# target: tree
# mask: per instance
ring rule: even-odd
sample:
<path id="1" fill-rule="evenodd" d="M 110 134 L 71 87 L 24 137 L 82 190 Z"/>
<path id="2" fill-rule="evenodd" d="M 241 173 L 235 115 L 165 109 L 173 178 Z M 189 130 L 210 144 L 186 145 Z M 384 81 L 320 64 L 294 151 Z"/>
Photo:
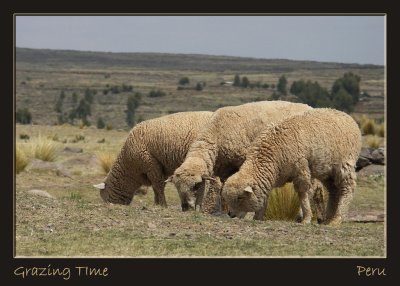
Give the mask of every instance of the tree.
<path id="1" fill-rule="evenodd" d="M 295 94 L 299 98 L 300 102 L 310 105 L 312 107 L 328 107 L 332 106 L 332 104 L 329 93 L 326 89 L 320 86 L 318 82 L 313 82 L 309 81 L 305 82 L 301 80 L 292 84 L 291 89 L 291 93 Z"/>
<path id="2" fill-rule="evenodd" d="M 91 115 L 91 107 L 89 103 L 84 99 L 81 99 L 78 106 L 75 111 L 76 111 L 76 117 L 80 119 L 82 119 L 83 124 L 85 125 L 89 125 L 90 123 L 87 119 L 87 117 Z"/>
<path id="3" fill-rule="evenodd" d="M 196 90 L 199 91 L 203 90 L 203 86 L 199 81 L 196 85 Z"/>
<path id="4" fill-rule="evenodd" d="M 127 103 L 126 117 L 126 121 L 129 127 L 133 127 L 135 123 L 134 118 L 136 109 L 139 107 L 142 96 L 140 93 L 136 92 L 134 95 L 130 95 L 128 98 Z"/>
<path id="5" fill-rule="evenodd" d="M 62 113 L 63 102 L 65 97 L 65 95 L 64 91 L 61 91 L 61 92 L 57 101 L 55 105 L 54 110 L 58 113 Z"/>
<path id="6" fill-rule="evenodd" d="M 243 77 L 241 82 L 241 86 L 244 88 L 245 88 L 249 87 L 250 83 L 249 79 L 247 77 Z"/>
<path id="7" fill-rule="evenodd" d="M 99 117 L 97 121 L 97 128 L 100 129 L 104 129 L 105 127 L 105 123 L 102 117 Z"/>
<path id="8" fill-rule="evenodd" d="M 179 80 L 178 84 L 179 82 L 179 85 L 185 85 L 190 83 L 190 81 L 188 77 L 183 77 Z"/>
<path id="9" fill-rule="evenodd" d="M 342 88 L 336 92 L 333 96 L 332 100 L 333 106 L 334 108 L 348 113 L 353 111 L 354 110 L 353 97 L 343 88 Z"/>
<path id="10" fill-rule="evenodd" d="M 283 75 L 279 78 L 277 86 L 277 91 L 284 95 L 287 95 L 287 80 L 285 76 Z"/>
<path id="11" fill-rule="evenodd" d="M 92 104 L 94 99 L 94 91 L 93 91 L 88 88 L 85 90 L 84 97 L 87 103 Z"/>
<path id="12" fill-rule="evenodd" d="M 23 109 L 18 109 L 16 113 L 16 122 L 23 124 L 30 124 L 32 120 L 32 116 L 28 108 L 21 108 Z"/>
<path id="13" fill-rule="evenodd" d="M 74 92 L 72 94 L 72 103 L 75 105 L 78 101 L 78 94 Z"/>
<path id="14" fill-rule="evenodd" d="M 241 82 L 240 77 L 237 73 L 234 78 L 233 86 L 239 86 L 237 87 L 241 86 Z"/>
<path id="15" fill-rule="evenodd" d="M 331 93 L 333 96 L 342 89 L 344 89 L 347 93 L 351 95 L 354 106 L 359 101 L 360 89 L 360 84 L 361 78 L 358 76 L 350 72 L 344 74 L 342 78 L 337 79 L 333 84 Z"/>

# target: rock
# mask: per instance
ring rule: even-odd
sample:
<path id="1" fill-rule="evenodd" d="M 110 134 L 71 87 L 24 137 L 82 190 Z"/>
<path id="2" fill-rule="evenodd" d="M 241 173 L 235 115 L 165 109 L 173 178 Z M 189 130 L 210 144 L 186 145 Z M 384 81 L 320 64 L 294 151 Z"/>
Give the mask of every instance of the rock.
<path id="1" fill-rule="evenodd" d="M 371 154 L 371 160 L 374 164 L 378 164 L 383 165 L 385 164 L 385 151 L 383 147 L 381 147 L 379 148 L 374 150 Z"/>
<path id="2" fill-rule="evenodd" d="M 44 161 L 37 159 L 33 159 L 27 168 L 27 171 L 49 172 L 53 172 L 58 176 L 71 177 L 71 174 L 64 168 L 63 168 L 61 164 L 56 162 L 50 162 Z"/>
<path id="3" fill-rule="evenodd" d="M 30 193 L 30 194 L 44 197 L 51 198 L 55 198 L 48 193 L 48 192 L 41 190 L 35 189 L 31 189 L 33 190 L 29 190 L 28 193 Z"/>
<path id="4" fill-rule="evenodd" d="M 361 156 L 360 156 L 357 161 L 356 164 L 356 171 L 358 171 L 367 166 L 371 164 L 371 162 L 368 158 Z"/>
<path id="5" fill-rule="evenodd" d="M 372 164 L 363 168 L 358 172 L 358 176 L 362 176 L 377 175 L 384 175 L 384 166 L 382 165 Z"/>
<path id="6" fill-rule="evenodd" d="M 150 222 L 149 224 L 148 222 L 148 228 L 153 229 L 157 228 L 156 227 L 156 225 Z"/>
<path id="7" fill-rule="evenodd" d="M 82 153 L 83 151 L 83 149 L 78 147 L 68 147 L 68 146 L 64 148 L 63 152 L 78 153 Z"/>

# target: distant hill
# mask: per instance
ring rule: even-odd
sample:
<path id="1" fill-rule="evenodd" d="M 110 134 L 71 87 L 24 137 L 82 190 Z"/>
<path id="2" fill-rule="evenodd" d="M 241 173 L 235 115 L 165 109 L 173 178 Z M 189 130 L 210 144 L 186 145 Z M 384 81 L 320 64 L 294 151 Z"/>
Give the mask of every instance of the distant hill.
<path id="1" fill-rule="evenodd" d="M 220 72 L 228 70 L 230 71 L 251 72 L 289 72 L 300 69 L 307 70 L 348 69 L 382 69 L 382 66 L 338 63 L 309 61 L 300 61 L 281 59 L 264 59 L 226 56 L 217 56 L 190 54 L 139 53 L 121 53 L 101 52 L 62 50 L 38 49 L 16 48 L 16 62 L 35 63 L 47 65 L 61 64 L 66 65 L 76 65 L 96 67 L 125 67 L 148 68 L 166 69 L 189 70 Z"/>

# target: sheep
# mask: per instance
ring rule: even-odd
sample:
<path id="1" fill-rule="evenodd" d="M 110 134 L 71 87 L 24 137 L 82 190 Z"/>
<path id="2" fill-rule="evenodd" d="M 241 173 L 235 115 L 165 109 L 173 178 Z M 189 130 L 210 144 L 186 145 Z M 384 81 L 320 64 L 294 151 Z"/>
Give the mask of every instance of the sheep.
<path id="1" fill-rule="evenodd" d="M 137 189 L 143 185 L 153 187 L 155 204 L 166 207 L 167 203 L 164 195 L 165 181 L 183 161 L 190 146 L 203 126 L 207 123 L 213 113 L 206 111 L 200 112 L 183 112 L 145 121 L 132 128 L 117 158 L 106 177 L 104 182 L 93 186 L 100 189 L 100 195 L 104 201 L 119 204 L 130 204 Z"/>
<path id="2" fill-rule="evenodd" d="M 201 205 L 202 192 L 200 185 L 204 185 L 203 181 L 218 176 L 224 181 L 231 175 L 236 172 L 245 160 L 248 149 L 252 142 L 268 123 L 277 122 L 285 118 L 293 115 L 302 113 L 313 108 L 307 105 L 299 103 L 293 103 L 282 101 L 264 101 L 249 103 L 238 106 L 223 107 L 215 111 L 205 128 L 199 133 L 198 138 L 194 141 L 189 150 L 185 160 L 168 180 L 173 182 L 177 189 L 181 199 L 183 211 L 196 208 L 196 205 Z"/>
<path id="3" fill-rule="evenodd" d="M 292 180 L 299 197 L 303 214 L 302 224 L 310 223 L 312 216 L 309 199 L 310 192 L 316 179 L 320 181 L 326 188 L 329 194 L 328 203 L 326 211 L 326 224 L 339 225 L 343 220 L 351 201 L 356 184 L 355 165 L 361 149 L 361 135 L 358 125 L 348 114 L 332 109 L 322 108 L 308 111 L 303 114 L 291 117 L 278 124 L 267 127 L 254 142 L 245 161 L 238 172 L 229 178 L 225 183 L 222 190 L 222 196 L 229 208 L 230 216 L 242 217 L 244 212 L 255 212 L 255 219 L 262 219 L 267 208 L 268 196 L 272 189 Z"/>

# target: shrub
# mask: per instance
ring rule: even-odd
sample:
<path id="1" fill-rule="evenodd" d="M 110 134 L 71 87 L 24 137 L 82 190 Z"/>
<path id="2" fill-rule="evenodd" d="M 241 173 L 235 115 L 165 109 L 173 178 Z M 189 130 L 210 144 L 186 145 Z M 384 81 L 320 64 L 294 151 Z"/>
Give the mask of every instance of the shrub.
<path id="1" fill-rule="evenodd" d="M 16 113 L 16 122 L 23 124 L 30 124 L 32 120 L 32 116 L 28 108 L 21 108 L 23 109 L 18 109 Z"/>
<path id="2" fill-rule="evenodd" d="M 106 130 L 112 130 L 113 128 L 112 124 L 107 123 L 105 127 Z"/>
<path id="3" fill-rule="evenodd" d="M 161 97 L 166 96 L 166 93 L 161 90 L 151 90 L 148 95 L 150 97 Z"/>
<path id="4" fill-rule="evenodd" d="M 17 174 L 24 170 L 26 166 L 27 166 L 29 162 L 28 157 L 27 157 L 25 152 L 22 149 L 21 145 L 19 144 L 16 145 L 15 160 L 15 170 Z"/>
<path id="5" fill-rule="evenodd" d="M 20 134 L 19 137 L 21 140 L 29 140 L 30 138 L 31 137 L 27 134 Z"/>
<path id="6" fill-rule="evenodd" d="M 381 137 L 384 137 L 385 135 L 385 127 L 384 123 L 382 123 L 375 129 L 377 129 L 375 134 Z"/>
<path id="7" fill-rule="evenodd" d="M 294 190 L 293 184 L 289 183 L 280 188 L 275 188 L 269 196 L 268 205 L 266 213 L 266 219 L 271 220 L 288 220 L 292 221 L 296 219 L 299 210 L 300 204 L 297 193 Z"/>
<path id="8" fill-rule="evenodd" d="M 39 135 L 39 137 L 32 141 L 31 146 L 32 157 L 45 161 L 55 161 L 55 160 L 57 156 L 58 148 L 58 144 L 53 141 L 46 138 L 44 138 Z"/>
<path id="9" fill-rule="evenodd" d="M 102 171 L 106 174 L 109 172 L 116 158 L 116 156 L 114 153 L 108 152 L 100 152 L 96 154 L 96 156 L 98 160 Z"/>
<path id="10" fill-rule="evenodd" d="M 105 143 L 105 138 L 101 138 L 103 139 L 97 141 L 97 143 Z"/>
<path id="11" fill-rule="evenodd" d="M 196 86 L 196 90 L 199 91 L 203 90 L 203 85 L 201 83 L 197 83 Z"/>
<path id="12" fill-rule="evenodd" d="M 99 117 L 97 121 L 97 125 L 96 125 L 98 129 L 102 129 L 105 128 L 105 123 L 102 117 Z"/>
<path id="13" fill-rule="evenodd" d="M 361 126 L 361 130 L 364 136 L 365 135 L 371 135 L 375 134 L 376 125 L 374 120 L 372 119 L 368 119 L 364 121 Z"/>
<path id="14" fill-rule="evenodd" d="M 379 148 L 381 141 L 381 139 L 377 136 L 373 135 L 375 136 L 372 136 L 367 139 L 367 143 L 368 147 L 375 149 Z"/>
<path id="15" fill-rule="evenodd" d="M 179 82 L 179 85 L 185 85 L 190 83 L 190 81 L 188 77 L 183 77 L 179 80 L 178 84 Z"/>

